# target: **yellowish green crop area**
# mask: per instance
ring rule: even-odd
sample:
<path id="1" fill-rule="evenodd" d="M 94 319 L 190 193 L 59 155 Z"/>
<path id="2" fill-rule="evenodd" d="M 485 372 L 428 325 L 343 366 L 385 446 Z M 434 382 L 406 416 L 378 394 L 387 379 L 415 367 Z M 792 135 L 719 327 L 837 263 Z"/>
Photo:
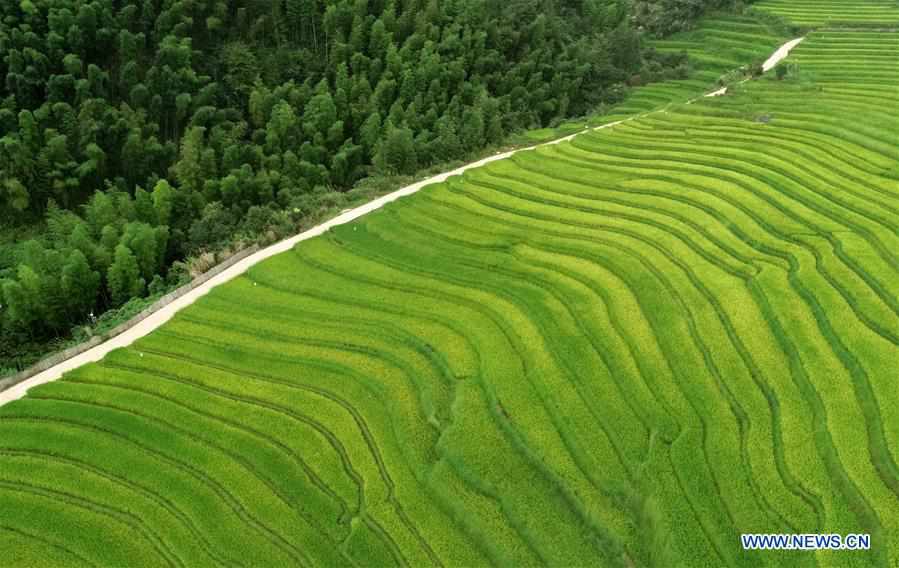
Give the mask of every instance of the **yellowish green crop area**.
<path id="1" fill-rule="evenodd" d="M 869 27 L 884 26 L 896 26 L 899 22 L 899 7 L 894 0 L 762 0 L 753 4 L 753 6 L 782 17 L 797 25 L 817 27 L 828 25 L 838 25 L 845 26 L 857 25 Z"/>
<path id="2" fill-rule="evenodd" d="M 789 59 L 790 73 L 741 84 L 724 96 L 677 105 L 567 142 L 521 153 L 419 192 L 258 265 L 240 278 L 217 288 L 152 334 L 0 409 L 0 548 L 3 565 L 186 566 L 796 566 L 899 566 L 899 69 L 899 33 L 832 26 L 812 31 Z M 868 533 L 872 540 L 868 551 L 743 551 L 741 533 Z M 810 23 L 899 16 L 891 2 L 767 0 L 759 6 Z"/>
<path id="3" fill-rule="evenodd" d="M 728 73 L 755 63 L 761 63 L 780 45 L 789 39 L 782 30 L 753 16 L 724 13 L 713 13 L 702 19 L 696 29 L 675 34 L 665 39 L 650 39 L 647 44 L 662 54 L 686 53 L 689 61 L 684 78 L 659 81 L 633 87 L 622 102 L 601 113 L 582 120 L 565 122 L 557 127 L 528 131 L 523 138 L 527 141 L 538 142 L 569 135 L 588 127 L 593 127 L 629 118 L 642 113 L 651 112 L 671 103 L 683 103 L 720 88 L 718 81 Z"/>
<path id="4" fill-rule="evenodd" d="M 665 53 L 687 52 L 689 59 L 690 73 L 687 78 L 659 82 L 640 87 L 621 104 L 611 111 L 608 118 L 597 123 L 611 122 L 637 113 L 651 111 L 669 103 L 682 103 L 717 89 L 719 78 L 736 69 L 765 61 L 777 47 L 789 39 L 779 30 L 751 15 L 715 14 L 703 19 L 696 29 L 679 33 L 665 39 L 650 40 L 649 44 L 658 51 Z"/>

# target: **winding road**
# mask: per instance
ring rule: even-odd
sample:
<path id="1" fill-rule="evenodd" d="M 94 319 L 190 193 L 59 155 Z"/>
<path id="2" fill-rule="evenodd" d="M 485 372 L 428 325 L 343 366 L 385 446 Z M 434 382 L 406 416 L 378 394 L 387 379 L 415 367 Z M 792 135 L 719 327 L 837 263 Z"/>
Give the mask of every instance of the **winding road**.
<path id="1" fill-rule="evenodd" d="M 784 44 L 775 51 L 762 65 L 762 71 L 767 72 L 774 68 L 777 64 L 789 55 L 793 48 L 794 48 L 806 38 L 803 36 L 792 40 Z M 727 86 L 706 94 L 705 97 L 711 97 L 720 96 L 726 94 L 728 90 Z M 739 83 L 743 83 L 751 79 L 745 79 Z"/>
<path id="2" fill-rule="evenodd" d="M 59 379 L 67 372 L 88 363 L 99 361 L 108 353 L 116 349 L 128 346 L 138 339 L 150 333 L 171 319 L 177 312 L 193 303 L 213 288 L 242 274 L 256 264 L 273 256 L 292 249 L 296 244 L 324 233 L 333 227 L 353 221 L 402 197 L 414 194 L 426 186 L 442 182 L 451 177 L 498 160 L 507 158 L 517 153 L 570 140 L 582 132 L 578 132 L 565 137 L 528 147 L 497 154 L 434 176 L 402 188 L 342 214 L 322 224 L 263 249 L 243 259 L 206 282 L 150 315 L 126 331 L 84 352 L 58 364 L 0 393 L 0 406 L 21 398 L 32 388 Z M 763 70 L 768 71 L 788 55 L 804 38 L 796 38 L 786 43 L 776 50 L 763 65 Z M 601 130 L 635 119 L 642 115 L 636 116 L 597 127 L 593 130 Z M 726 88 L 707 95 L 724 94 Z"/>

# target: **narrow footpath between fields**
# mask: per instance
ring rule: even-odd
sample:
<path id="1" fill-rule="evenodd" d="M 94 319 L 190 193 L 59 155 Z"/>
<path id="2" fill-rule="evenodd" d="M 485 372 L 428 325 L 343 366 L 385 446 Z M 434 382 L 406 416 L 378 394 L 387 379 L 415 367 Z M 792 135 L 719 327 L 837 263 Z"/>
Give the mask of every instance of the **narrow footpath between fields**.
<path id="1" fill-rule="evenodd" d="M 58 364 L 0 393 L 0 406 L 23 397 L 32 388 L 61 378 L 63 374 L 85 364 L 98 361 L 111 351 L 127 346 L 158 328 L 174 316 L 178 311 L 191 304 L 214 288 L 242 274 L 254 265 L 268 258 L 289 250 L 302 241 L 321 235 L 333 227 L 350 222 L 395 200 L 415 193 L 426 186 L 445 181 L 449 177 L 461 174 L 467 170 L 510 157 L 516 153 L 570 140 L 584 131 L 551 141 L 494 155 L 410 185 L 343 213 L 327 222 L 261 250 L 240 261 L 191 291 L 147 317 L 128 330 L 84 352 Z M 781 46 L 764 64 L 763 71 L 768 71 L 788 55 L 792 49 L 805 38 L 797 38 Z M 645 115 L 641 114 L 632 117 L 593 128 L 593 130 L 603 130 Z"/>
<path id="2" fill-rule="evenodd" d="M 787 57 L 792 50 L 794 48 L 805 39 L 805 36 L 791 40 L 784 44 L 769 57 L 762 65 L 762 71 L 767 72 L 774 68 L 778 63 Z M 728 87 L 726 86 L 714 91 L 706 94 L 705 97 L 713 97 L 723 95 L 727 93 Z M 744 83 L 751 79 L 745 79 L 739 83 Z"/>

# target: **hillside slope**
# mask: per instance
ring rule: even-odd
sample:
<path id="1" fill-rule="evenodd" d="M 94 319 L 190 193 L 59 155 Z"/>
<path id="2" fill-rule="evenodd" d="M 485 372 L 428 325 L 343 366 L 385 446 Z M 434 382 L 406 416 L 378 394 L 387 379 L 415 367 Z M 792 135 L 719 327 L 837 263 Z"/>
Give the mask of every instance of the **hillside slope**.
<path id="1" fill-rule="evenodd" d="M 527 566 L 894 566 L 899 560 L 899 393 L 895 387 L 895 361 L 899 360 L 899 164 L 897 99 L 899 46 L 896 33 L 831 26 L 812 31 L 791 57 L 782 81 L 770 76 L 732 88 L 727 96 L 674 105 L 620 125 L 469 171 L 279 255 L 215 290 L 148 337 L 0 409 L 0 544 L 15 564 L 186 565 Z M 740 549 L 740 533 L 870 533 L 872 550 L 855 552 L 751 552 Z M 809 2 L 761 2 L 760 7 L 799 5 L 809 20 L 824 21 Z M 856 16 L 869 2 L 815 3 Z"/>

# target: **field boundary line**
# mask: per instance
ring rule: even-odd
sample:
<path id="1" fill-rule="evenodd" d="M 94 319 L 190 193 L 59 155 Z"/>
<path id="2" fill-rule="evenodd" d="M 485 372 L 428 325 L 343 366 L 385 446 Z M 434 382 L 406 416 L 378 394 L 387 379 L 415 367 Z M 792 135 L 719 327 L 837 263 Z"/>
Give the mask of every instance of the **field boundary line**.
<path id="1" fill-rule="evenodd" d="M 332 219 L 260 250 L 256 245 L 238 253 L 193 281 L 163 297 L 131 319 L 103 335 L 94 337 L 84 343 L 46 358 L 20 373 L 0 380 L 0 406 L 24 397 L 31 388 L 57 380 L 67 372 L 85 364 L 98 361 L 115 349 L 126 347 L 164 324 L 183 308 L 188 306 L 217 286 L 244 273 L 257 263 L 289 250 L 300 242 L 322 235 L 333 227 L 351 222 L 400 198 L 411 195 L 428 186 L 444 182 L 449 178 L 496 161 L 508 158 L 518 153 L 569 141 L 585 132 L 603 130 L 662 110 L 658 109 L 590 128 L 553 140 L 495 154 L 401 188 L 343 213 Z M 802 41 L 803 37 L 794 39 L 780 46 L 765 63 L 765 72 L 786 56 L 792 48 Z"/>
<path id="2" fill-rule="evenodd" d="M 258 245 L 253 245 L 236 253 L 196 278 L 163 296 L 126 321 L 108 331 L 96 335 L 84 342 L 46 357 L 20 372 L 0 379 L 0 406 L 4 403 L 2 399 L 2 392 L 64 362 L 77 356 L 95 346 L 113 338 L 133 327 L 157 311 L 201 285 L 237 262 L 259 250 Z"/>
<path id="3" fill-rule="evenodd" d="M 774 68 L 781 61 L 786 58 L 793 49 L 807 37 L 803 36 L 791 40 L 781 45 L 762 65 L 762 73 L 767 72 Z M 726 85 L 716 90 L 690 100 L 687 104 L 694 102 L 702 98 L 714 97 L 726 95 L 730 86 Z M 736 84 L 742 84 L 752 79 L 746 78 Z"/>
<path id="4" fill-rule="evenodd" d="M 0 380 L 0 406 L 21 398 L 33 387 L 57 380 L 65 373 L 85 364 L 98 361 L 115 349 L 127 346 L 161 326 L 183 308 L 191 304 L 214 288 L 244 273 L 256 264 L 278 254 L 288 251 L 300 242 L 322 235 L 333 227 L 351 222 L 398 199 L 415 193 L 427 186 L 441 183 L 468 170 L 510 157 L 516 153 L 568 141 L 585 131 L 580 131 L 564 137 L 534 145 L 495 154 L 404 187 L 339 215 L 332 219 L 305 231 L 262 249 L 252 247 L 232 257 L 190 283 L 164 297 L 127 322 L 102 336 L 97 336 L 80 345 L 52 356 L 16 375 Z M 635 116 L 588 129 L 599 130 L 612 127 L 641 116 Z"/>

